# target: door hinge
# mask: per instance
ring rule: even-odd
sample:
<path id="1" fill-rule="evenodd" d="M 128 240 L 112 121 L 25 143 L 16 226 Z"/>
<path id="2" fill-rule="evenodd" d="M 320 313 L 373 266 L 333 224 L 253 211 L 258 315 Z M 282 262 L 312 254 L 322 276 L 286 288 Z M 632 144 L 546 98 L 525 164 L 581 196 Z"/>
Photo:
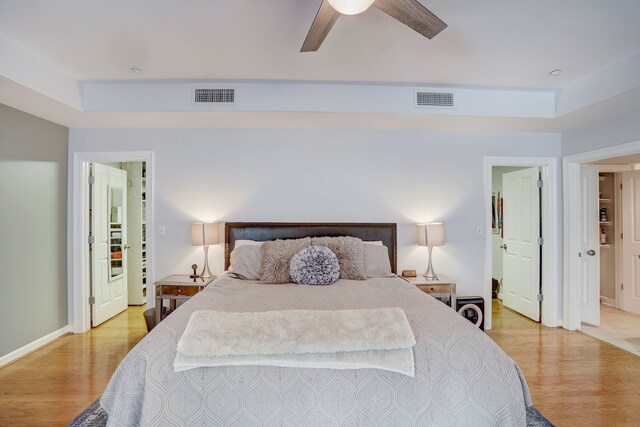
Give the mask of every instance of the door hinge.
<path id="1" fill-rule="evenodd" d="M 95 297 L 91 296 L 90 298 L 89 296 L 89 303 L 90 305 L 94 305 L 95 303 Z"/>
<path id="2" fill-rule="evenodd" d="M 539 293 L 538 295 L 537 293 L 537 300 L 538 302 L 542 302 L 543 300 L 543 294 Z"/>
<path id="3" fill-rule="evenodd" d="M 95 237 L 93 235 L 89 235 L 87 240 L 88 240 L 89 245 L 90 244 L 94 244 L 95 242 Z"/>
<path id="4" fill-rule="evenodd" d="M 621 239 L 623 239 L 623 233 L 621 233 L 620 236 Z"/>
<path id="5" fill-rule="evenodd" d="M 622 191 L 623 186 L 622 182 L 621 184 L 620 182 L 620 188 Z"/>
<path id="6" fill-rule="evenodd" d="M 543 188 L 543 182 L 542 180 L 538 180 L 536 184 L 538 188 Z"/>
<path id="7" fill-rule="evenodd" d="M 89 176 L 88 179 L 88 183 L 91 184 L 95 184 L 95 176 Z"/>
<path id="8" fill-rule="evenodd" d="M 540 236 L 537 240 L 538 245 L 543 245 L 544 243 L 544 239 L 541 237 Z"/>
<path id="9" fill-rule="evenodd" d="M 621 284 L 621 288 L 623 291 L 624 287 L 624 285 L 622 282 Z"/>

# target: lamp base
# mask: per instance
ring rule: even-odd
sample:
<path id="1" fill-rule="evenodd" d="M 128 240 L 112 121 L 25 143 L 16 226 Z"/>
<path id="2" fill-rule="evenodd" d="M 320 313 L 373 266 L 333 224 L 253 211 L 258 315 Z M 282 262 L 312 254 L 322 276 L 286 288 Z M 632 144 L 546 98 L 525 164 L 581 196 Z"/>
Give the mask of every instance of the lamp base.
<path id="1" fill-rule="evenodd" d="M 426 272 L 423 276 L 429 281 L 437 281 L 438 277 L 436 273 L 434 272 L 432 264 L 432 252 L 433 246 L 429 246 L 428 248 L 429 252 L 429 259 L 428 268 Z"/>
<path id="2" fill-rule="evenodd" d="M 214 277 L 209 268 L 208 259 L 208 252 L 209 246 L 203 246 L 205 254 L 205 259 L 203 269 L 201 273 L 200 273 L 198 277 L 207 279 L 213 277 Z"/>

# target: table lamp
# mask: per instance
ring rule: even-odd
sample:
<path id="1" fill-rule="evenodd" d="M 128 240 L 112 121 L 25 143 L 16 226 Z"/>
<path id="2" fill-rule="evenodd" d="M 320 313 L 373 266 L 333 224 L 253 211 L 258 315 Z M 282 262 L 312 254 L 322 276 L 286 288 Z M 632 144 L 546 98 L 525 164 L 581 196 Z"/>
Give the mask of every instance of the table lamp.
<path id="1" fill-rule="evenodd" d="M 424 276 L 429 280 L 437 280 L 438 278 L 433 269 L 432 262 L 432 250 L 434 246 L 441 246 L 445 244 L 444 233 L 444 223 L 429 223 L 425 224 L 417 224 L 418 238 L 418 246 L 427 246 L 429 251 L 429 261 L 428 268 Z"/>
<path id="2" fill-rule="evenodd" d="M 208 253 L 209 245 L 219 244 L 219 232 L 218 223 L 194 222 L 191 226 L 191 238 L 193 246 L 203 246 L 205 254 L 204 268 L 198 277 L 207 278 L 213 277 L 208 264 Z"/>

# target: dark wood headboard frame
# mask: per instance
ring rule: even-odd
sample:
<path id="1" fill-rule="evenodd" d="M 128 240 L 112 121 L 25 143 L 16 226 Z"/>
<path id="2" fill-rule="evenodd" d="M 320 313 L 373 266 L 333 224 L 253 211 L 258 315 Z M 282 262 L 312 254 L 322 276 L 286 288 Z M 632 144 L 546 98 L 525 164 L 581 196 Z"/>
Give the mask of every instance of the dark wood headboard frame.
<path id="1" fill-rule="evenodd" d="M 225 270 L 228 270 L 230 263 L 230 255 L 235 245 L 235 240 L 246 240 L 265 241 L 279 239 L 293 239 L 307 237 L 338 236 L 350 236 L 359 238 L 365 241 L 382 241 L 389 251 L 389 256 L 393 273 L 397 273 L 397 224 L 393 223 L 288 223 L 266 222 L 227 222 L 225 226 Z"/>

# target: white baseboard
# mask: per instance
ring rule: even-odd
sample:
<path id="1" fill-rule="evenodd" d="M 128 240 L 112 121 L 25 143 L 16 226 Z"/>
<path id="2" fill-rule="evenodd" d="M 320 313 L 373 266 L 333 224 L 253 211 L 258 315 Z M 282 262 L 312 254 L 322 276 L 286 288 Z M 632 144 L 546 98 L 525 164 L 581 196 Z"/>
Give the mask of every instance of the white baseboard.
<path id="1" fill-rule="evenodd" d="M 615 298 L 611 298 L 602 296 L 600 298 L 601 303 L 616 308 L 616 302 Z"/>
<path id="2" fill-rule="evenodd" d="M 35 350 L 47 344 L 61 336 L 67 333 L 71 332 L 71 327 L 72 326 L 68 325 L 47 335 L 36 340 L 5 355 L 0 357 L 0 367 L 1 367 L 25 355 L 30 352 Z"/>

